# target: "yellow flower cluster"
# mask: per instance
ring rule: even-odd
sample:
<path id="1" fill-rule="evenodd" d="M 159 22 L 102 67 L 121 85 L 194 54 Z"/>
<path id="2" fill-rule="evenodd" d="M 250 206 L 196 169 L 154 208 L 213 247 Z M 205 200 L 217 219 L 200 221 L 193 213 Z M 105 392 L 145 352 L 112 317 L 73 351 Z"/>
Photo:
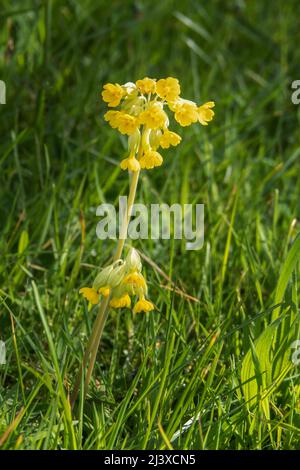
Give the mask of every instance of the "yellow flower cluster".
<path id="1" fill-rule="evenodd" d="M 163 164 L 163 158 L 158 151 L 159 147 L 166 149 L 172 146 L 177 146 L 181 141 L 181 137 L 176 133 L 169 130 L 169 118 L 165 110 L 166 106 L 173 113 L 176 120 L 183 128 L 197 122 L 206 126 L 214 117 L 214 102 L 210 101 L 200 106 L 193 102 L 180 97 L 181 90 L 179 82 L 176 78 L 170 77 L 158 80 L 146 77 L 134 83 L 129 82 L 123 85 L 109 83 L 103 86 L 102 97 L 109 107 L 120 107 L 120 110 L 110 110 L 103 116 L 111 127 L 116 129 L 121 133 L 129 136 L 128 142 L 129 154 L 126 158 L 122 160 L 120 165 L 123 170 L 129 170 L 135 172 L 141 169 L 151 169 Z"/>
<path id="2" fill-rule="evenodd" d="M 133 308 L 133 313 L 148 312 L 153 310 L 154 306 L 150 301 L 145 298 L 147 294 L 147 284 L 145 279 L 141 272 L 142 266 L 139 255 L 135 249 L 131 248 L 125 260 L 126 261 L 119 260 L 103 269 L 99 273 L 95 279 L 92 287 L 82 287 L 79 292 L 92 304 L 97 304 L 101 296 L 106 297 L 111 296 L 109 304 L 111 308 L 131 308 L 131 297 L 137 296 L 139 298 Z"/>

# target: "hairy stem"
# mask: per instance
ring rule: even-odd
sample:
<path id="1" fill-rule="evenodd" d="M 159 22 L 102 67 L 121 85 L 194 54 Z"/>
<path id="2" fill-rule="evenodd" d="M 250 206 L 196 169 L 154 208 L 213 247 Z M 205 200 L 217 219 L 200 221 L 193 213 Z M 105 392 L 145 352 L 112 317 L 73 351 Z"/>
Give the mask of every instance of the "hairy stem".
<path id="1" fill-rule="evenodd" d="M 82 375 L 87 365 L 90 356 L 90 360 L 85 380 L 84 395 L 86 394 L 91 378 L 96 358 L 97 353 L 108 313 L 109 296 L 101 301 L 99 308 L 99 311 L 96 319 L 94 323 L 91 335 L 87 345 L 81 366 L 78 373 L 71 399 L 71 406 L 73 406 L 77 398 L 82 379 Z M 122 232 L 118 241 L 117 248 L 114 257 L 114 261 L 115 261 L 121 258 L 126 238 L 127 231 L 135 198 L 136 191 L 139 177 L 139 171 L 133 173 L 128 198 L 127 210 L 122 227 Z"/>

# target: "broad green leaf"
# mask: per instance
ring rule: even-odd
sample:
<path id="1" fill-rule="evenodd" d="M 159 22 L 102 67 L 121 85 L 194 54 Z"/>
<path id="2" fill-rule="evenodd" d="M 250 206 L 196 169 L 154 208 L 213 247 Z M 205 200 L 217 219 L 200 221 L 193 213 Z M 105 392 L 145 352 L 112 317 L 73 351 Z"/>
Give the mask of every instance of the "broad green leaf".
<path id="1" fill-rule="evenodd" d="M 299 328 L 299 319 L 295 317 L 294 313 L 290 311 L 288 314 L 285 309 L 285 314 L 279 317 L 280 311 L 280 306 L 274 310 L 272 323 L 266 328 L 251 346 L 243 361 L 241 373 L 242 386 L 245 399 L 248 407 L 251 408 L 255 405 L 261 405 L 266 418 L 269 419 L 269 407 L 268 396 L 276 390 L 281 383 L 292 366 L 290 355 L 291 351 L 290 346 L 295 337 Z M 275 295 L 275 305 L 281 304 L 291 276 L 300 258 L 300 236 L 298 235 L 284 263 L 278 282 Z"/>
<path id="2" fill-rule="evenodd" d="M 285 261 L 282 269 L 280 275 L 277 285 L 275 296 L 275 305 L 282 303 L 285 292 L 292 273 L 296 267 L 297 264 L 300 260 L 300 234 L 298 234 L 289 252 Z M 279 317 L 280 311 L 280 306 L 273 311 L 272 319 L 274 320 Z"/>

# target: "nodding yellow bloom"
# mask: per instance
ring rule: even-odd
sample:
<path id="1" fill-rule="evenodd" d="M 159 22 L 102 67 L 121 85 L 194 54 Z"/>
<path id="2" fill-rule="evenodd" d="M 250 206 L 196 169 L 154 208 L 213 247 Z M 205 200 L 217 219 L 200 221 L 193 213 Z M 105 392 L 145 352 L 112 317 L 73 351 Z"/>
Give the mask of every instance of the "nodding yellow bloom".
<path id="1" fill-rule="evenodd" d="M 116 128 L 120 131 L 120 133 L 129 135 L 133 134 L 136 130 L 138 126 L 138 125 L 136 117 L 132 116 L 129 114 L 123 111 L 108 111 L 104 116 L 105 120 L 109 122 L 111 126 L 111 127 Z"/>
<path id="2" fill-rule="evenodd" d="M 139 162 L 140 162 L 140 167 L 143 169 L 153 169 L 154 167 L 161 166 L 163 162 L 163 158 L 162 157 L 157 151 L 149 150 L 144 153 Z"/>
<path id="3" fill-rule="evenodd" d="M 145 111 L 141 112 L 139 116 L 139 123 L 147 126 L 148 128 L 153 129 L 163 128 L 168 122 L 168 118 L 166 114 L 163 110 L 162 104 L 158 102 L 151 102 Z"/>
<path id="4" fill-rule="evenodd" d="M 177 134 L 174 132 L 167 130 L 166 129 L 160 138 L 160 143 L 161 147 L 165 149 L 170 147 L 171 145 L 173 146 L 177 146 L 181 141 L 181 137 Z"/>
<path id="5" fill-rule="evenodd" d="M 131 297 L 135 296 L 139 299 L 133 310 L 135 314 L 142 311 L 148 312 L 154 309 L 153 304 L 144 298 L 147 296 L 147 284 L 145 279 L 141 272 L 142 266 L 139 254 L 134 248 L 130 248 L 124 260 L 118 259 L 111 264 L 101 269 L 94 281 L 92 288 L 86 287 L 81 288 L 79 292 L 92 304 L 96 304 L 100 301 L 100 296 L 107 297 L 111 296 L 109 306 L 116 309 L 123 308 L 127 308 L 131 307 Z"/>
<path id="6" fill-rule="evenodd" d="M 183 127 L 196 123 L 207 125 L 213 118 L 215 112 L 211 109 L 215 106 L 213 101 L 209 101 L 200 106 L 193 102 L 180 97 L 180 84 L 176 78 L 170 77 L 157 80 L 147 77 L 133 83 L 129 82 L 123 85 L 109 83 L 105 85 L 102 94 L 104 100 L 112 107 L 119 106 L 118 110 L 110 110 L 103 116 L 112 128 L 118 129 L 120 133 L 128 135 L 128 157 L 121 161 L 120 165 L 122 169 L 136 172 L 140 169 L 151 169 L 164 163 L 162 157 L 158 152 L 160 147 L 164 149 L 178 145 L 181 141 L 181 137 L 169 129 L 169 111 L 173 112 L 176 121 Z"/>
<path id="7" fill-rule="evenodd" d="M 155 93 L 156 89 L 156 81 L 153 79 L 147 77 L 143 78 L 145 79 L 137 80 L 136 85 L 142 94 L 150 94 Z"/>
<path id="8" fill-rule="evenodd" d="M 197 122 L 199 118 L 197 105 L 194 102 L 186 100 L 178 100 L 178 101 L 172 104 L 172 109 L 173 109 L 175 113 L 174 115 L 175 119 L 181 126 L 185 127 Z"/>
<path id="9" fill-rule="evenodd" d="M 124 96 L 124 91 L 122 87 L 118 84 L 113 84 L 109 83 L 105 85 L 104 85 L 103 89 L 102 94 L 103 101 L 107 102 L 109 107 L 115 107 L 119 105 L 123 96 Z"/>
<path id="10" fill-rule="evenodd" d="M 165 79 L 160 79 L 156 84 L 156 91 L 159 97 L 166 100 L 167 101 L 173 101 L 177 99 L 180 94 L 180 85 L 178 80 L 174 78 L 170 77 L 169 77 Z"/>
<path id="11" fill-rule="evenodd" d="M 79 290 L 79 291 L 87 300 L 93 304 L 97 304 L 99 301 L 99 295 L 97 292 L 94 288 L 84 287 Z"/>
<path id="12" fill-rule="evenodd" d="M 138 125 L 137 123 L 137 119 L 133 116 L 130 115 L 126 113 L 121 112 L 121 114 L 119 117 L 118 130 L 123 134 L 131 135 L 132 134 L 136 131 Z"/>
<path id="13" fill-rule="evenodd" d="M 211 108 L 212 108 L 216 105 L 215 104 L 212 100 L 211 102 L 208 102 L 202 105 L 198 108 L 198 118 L 199 122 L 203 125 L 208 125 L 208 122 L 212 120 L 214 116 L 215 113 L 214 112 Z"/>
<path id="14" fill-rule="evenodd" d="M 120 164 L 121 169 L 125 170 L 129 169 L 128 170 L 135 172 L 140 170 L 140 164 L 138 160 L 134 157 L 129 157 L 127 158 L 122 160 Z"/>
<path id="15" fill-rule="evenodd" d="M 135 272 L 128 274 L 123 280 L 123 284 L 127 284 L 138 288 L 146 289 L 146 282 L 142 274 L 141 274 L 137 272 Z"/>
<path id="16" fill-rule="evenodd" d="M 114 111 L 110 110 L 104 114 L 104 119 L 109 123 L 112 128 L 117 128 L 118 126 L 118 119 L 120 112 L 121 111 Z"/>
<path id="17" fill-rule="evenodd" d="M 133 309 L 133 313 L 135 313 L 146 312 L 146 313 L 151 311 L 154 310 L 154 306 L 151 302 L 147 300 L 143 297 L 141 297 L 137 303 L 135 305 Z"/>
<path id="18" fill-rule="evenodd" d="M 110 301 L 109 305 L 113 308 L 127 308 L 131 306 L 131 300 L 128 294 L 126 294 L 121 297 L 117 298 L 112 298 Z"/>
<path id="19" fill-rule="evenodd" d="M 98 291 L 98 293 L 104 297 L 108 297 L 110 293 L 110 289 L 111 290 L 109 286 L 103 286 L 105 287 L 100 287 Z"/>

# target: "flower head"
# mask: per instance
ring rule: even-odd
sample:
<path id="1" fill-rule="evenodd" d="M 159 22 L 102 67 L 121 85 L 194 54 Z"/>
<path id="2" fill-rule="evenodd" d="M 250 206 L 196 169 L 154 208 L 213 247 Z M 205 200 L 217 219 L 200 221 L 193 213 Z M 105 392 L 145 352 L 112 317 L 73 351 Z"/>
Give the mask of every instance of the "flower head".
<path id="1" fill-rule="evenodd" d="M 121 169 L 125 170 L 129 169 L 128 170 L 135 172 L 140 170 L 140 164 L 138 160 L 134 157 L 129 157 L 127 158 L 122 160 L 120 164 Z"/>
<path id="2" fill-rule="evenodd" d="M 146 312 L 146 313 L 151 311 L 154 310 L 154 305 L 143 297 L 142 298 L 138 300 L 133 309 L 133 313 L 135 313 Z"/>
<path id="3" fill-rule="evenodd" d="M 131 286 L 135 286 L 133 287 L 138 288 L 146 289 L 146 282 L 142 274 L 141 274 L 137 272 L 134 272 L 129 274 L 122 280 L 123 284 Z"/>
<path id="4" fill-rule="evenodd" d="M 125 294 L 121 297 L 114 297 L 110 300 L 109 305 L 113 308 L 129 308 L 131 305 L 131 300 L 128 294 Z"/>
<path id="5" fill-rule="evenodd" d="M 203 125 L 208 125 L 208 122 L 212 120 L 214 116 L 215 113 L 214 112 L 211 108 L 212 108 L 216 105 L 215 104 L 212 100 L 211 102 L 208 102 L 199 107 L 198 108 L 198 116 L 199 122 Z"/>
<path id="6" fill-rule="evenodd" d="M 105 120 L 106 120 L 110 123 L 111 127 L 116 128 L 120 131 L 120 133 L 129 135 L 133 134 L 136 130 L 138 125 L 137 120 L 135 117 L 129 114 L 124 111 L 108 111 L 104 116 Z"/>
<path id="7" fill-rule="evenodd" d="M 163 105 L 159 102 L 150 102 L 148 106 L 139 116 L 139 122 L 144 125 L 151 129 L 164 128 L 168 122 L 168 118 L 166 114 L 163 110 Z"/>
<path id="8" fill-rule="evenodd" d="M 198 120 L 198 109 L 196 103 L 192 102 L 193 101 L 184 100 L 180 99 L 171 105 L 173 110 L 174 110 L 174 116 L 176 121 L 183 127 L 191 125 L 192 123 L 196 123 Z"/>
<path id="9" fill-rule="evenodd" d="M 169 78 L 157 80 L 158 81 L 156 85 L 156 91 L 159 97 L 167 101 L 173 101 L 177 99 L 179 97 L 180 93 L 180 85 L 178 80 L 172 77 L 167 77 Z"/>
<path id="10" fill-rule="evenodd" d="M 109 107 L 115 107 L 119 105 L 122 98 L 124 94 L 124 91 L 122 87 L 118 84 L 113 84 L 109 83 L 105 85 L 104 85 L 103 89 L 102 94 L 103 101 L 107 102 Z"/>
<path id="11" fill-rule="evenodd" d="M 146 152 L 143 155 L 140 160 L 140 165 L 142 169 L 151 169 L 158 166 L 161 166 L 163 162 L 163 158 L 162 157 L 157 151 L 150 150 Z"/>
<path id="12" fill-rule="evenodd" d="M 177 134 L 174 132 L 167 130 L 165 130 L 160 139 L 160 144 L 163 149 L 168 148 L 171 146 L 177 146 L 181 141 L 181 137 Z"/>
<path id="13" fill-rule="evenodd" d="M 147 77 L 143 78 L 145 79 L 137 80 L 136 85 L 139 90 L 142 94 L 151 94 L 155 93 L 156 89 L 156 81 L 153 79 Z"/>
<path id="14" fill-rule="evenodd" d="M 113 84 L 104 85 L 102 96 L 110 107 L 120 106 L 118 110 L 111 110 L 105 113 L 104 117 L 111 127 L 117 129 L 121 133 L 129 136 L 128 141 L 128 155 L 120 162 L 121 169 L 136 172 L 142 169 L 152 169 L 159 166 L 163 163 L 162 157 L 158 151 L 160 147 L 166 149 L 172 146 L 177 146 L 181 141 L 181 137 L 176 133 L 168 129 L 170 123 L 168 113 L 172 112 L 177 123 L 184 127 L 198 122 L 205 126 L 213 119 L 214 113 L 213 108 L 214 102 L 210 101 L 200 106 L 194 102 L 180 97 L 181 88 L 177 78 L 169 77 L 158 80 L 146 77 L 133 83 L 129 82 L 123 85 Z"/>
<path id="15" fill-rule="evenodd" d="M 99 288 L 98 293 L 104 297 L 108 297 L 110 294 L 111 288 L 109 286 L 106 286 Z"/>
<path id="16" fill-rule="evenodd" d="M 95 289 L 94 288 L 84 287 L 82 288 L 81 288 L 79 292 L 90 302 L 93 304 L 97 304 L 99 300 L 99 295 Z"/>

